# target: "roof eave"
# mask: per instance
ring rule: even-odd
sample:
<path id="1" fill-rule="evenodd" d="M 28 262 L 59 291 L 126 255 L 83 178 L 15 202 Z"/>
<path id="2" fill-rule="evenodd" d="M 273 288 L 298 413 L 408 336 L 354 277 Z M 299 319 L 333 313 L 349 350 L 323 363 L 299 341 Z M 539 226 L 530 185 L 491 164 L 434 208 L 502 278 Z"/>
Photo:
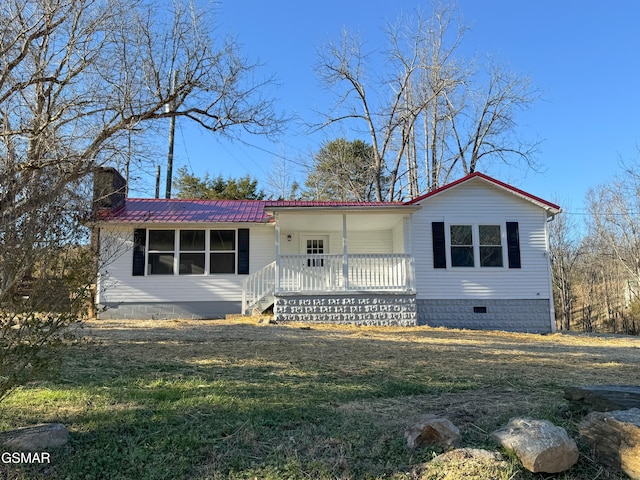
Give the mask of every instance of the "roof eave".
<path id="1" fill-rule="evenodd" d="M 378 211 L 388 213 L 392 212 L 401 213 L 410 213 L 422 207 L 420 205 L 391 204 L 387 205 L 373 205 L 351 206 L 281 206 L 265 207 L 265 213 L 288 212 L 299 212 L 316 213 L 339 212 L 370 213 Z"/>
<path id="2" fill-rule="evenodd" d="M 421 196 L 406 203 L 413 205 L 438 195 L 458 186 L 478 178 L 506 192 L 517 196 L 536 205 L 545 210 L 552 216 L 562 212 L 561 207 L 536 196 L 530 194 L 524 191 L 479 172 L 474 172 L 464 177 Z"/>

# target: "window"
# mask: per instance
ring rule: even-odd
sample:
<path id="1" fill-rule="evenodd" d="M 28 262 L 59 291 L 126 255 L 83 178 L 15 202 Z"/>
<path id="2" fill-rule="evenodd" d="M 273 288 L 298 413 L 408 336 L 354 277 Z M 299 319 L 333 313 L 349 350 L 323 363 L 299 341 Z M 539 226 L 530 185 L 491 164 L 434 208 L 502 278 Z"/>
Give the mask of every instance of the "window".
<path id="1" fill-rule="evenodd" d="M 500 225 L 478 225 L 479 235 L 479 247 L 480 267 L 502 267 L 503 263 L 502 242 Z"/>
<path id="2" fill-rule="evenodd" d="M 205 230 L 180 230 L 179 239 L 180 239 L 179 250 L 179 274 L 183 275 L 188 274 L 204 274 L 205 270 Z"/>
<path id="3" fill-rule="evenodd" d="M 521 263 L 518 222 L 508 222 L 504 224 L 462 225 L 449 225 L 448 231 L 449 235 L 447 244 L 446 227 L 445 222 L 432 222 L 431 231 L 432 237 L 433 269 L 445 269 L 449 266 L 456 267 L 504 267 L 506 259 L 509 270 L 522 268 Z"/>
<path id="4" fill-rule="evenodd" d="M 235 273 L 236 259 L 236 253 L 235 230 L 210 230 L 210 273 L 214 274 Z"/>
<path id="5" fill-rule="evenodd" d="M 454 267 L 474 267 L 473 229 L 471 225 L 450 225 L 450 232 L 451 256 L 451 265 Z"/>
<path id="6" fill-rule="evenodd" d="M 171 230 L 148 230 L 149 249 L 147 271 L 148 275 L 172 275 L 174 271 L 175 241 L 175 231 Z"/>
<path id="7" fill-rule="evenodd" d="M 307 255 L 320 255 L 324 254 L 324 239 L 306 239 L 306 251 Z M 307 258 L 307 267 L 320 267 L 324 266 L 324 258 Z"/>
<path id="8" fill-rule="evenodd" d="M 197 275 L 220 274 L 250 274 L 249 228 L 210 230 L 199 229 L 159 230 L 134 229 L 132 276 L 152 275 Z"/>

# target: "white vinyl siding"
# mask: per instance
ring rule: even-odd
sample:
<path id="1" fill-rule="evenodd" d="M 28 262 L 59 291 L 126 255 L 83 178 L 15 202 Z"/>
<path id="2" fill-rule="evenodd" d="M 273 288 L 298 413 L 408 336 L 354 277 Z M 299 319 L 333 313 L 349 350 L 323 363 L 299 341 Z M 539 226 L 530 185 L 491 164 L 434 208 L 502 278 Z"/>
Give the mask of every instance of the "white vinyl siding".
<path id="1" fill-rule="evenodd" d="M 407 242 L 404 240 L 408 237 L 405 233 L 406 223 L 406 219 L 402 217 L 392 230 L 392 253 L 410 253 L 410 251 L 407 247 Z"/>
<path id="2" fill-rule="evenodd" d="M 125 303 L 146 302 L 234 301 L 242 301 L 242 283 L 247 275 L 231 274 L 187 275 L 158 275 L 132 276 L 133 249 L 133 226 L 116 226 L 110 225 L 101 229 L 100 237 L 101 255 L 104 264 L 100 266 L 98 297 L 98 303 L 121 302 Z M 275 238 L 273 225 L 245 224 L 213 224 L 163 225 L 163 228 L 205 230 L 249 228 L 250 256 L 249 261 L 250 273 L 257 271 L 275 260 Z M 152 225 L 146 225 L 150 229 L 157 228 Z"/>
<path id="3" fill-rule="evenodd" d="M 548 260 L 546 237 L 546 211 L 530 202 L 491 186 L 480 180 L 466 183 L 428 199 L 420 210 L 413 215 L 411 228 L 412 240 L 411 244 L 415 262 L 417 299 L 477 299 L 484 298 L 507 299 L 549 299 L 550 295 Z M 506 244 L 504 239 L 506 222 L 518 222 L 521 259 L 521 268 L 509 268 L 505 259 L 502 267 L 480 267 L 478 258 L 475 267 L 463 267 L 451 268 L 450 257 L 450 244 L 447 244 L 447 268 L 434 269 L 431 222 L 445 222 L 445 237 L 449 236 L 448 228 L 452 225 L 474 225 L 474 235 L 478 234 L 478 225 L 500 225 L 503 239 L 503 258 L 506 257 Z"/>
<path id="4" fill-rule="evenodd" d="M 306 232 L 302 230 L 298 232 L 281 231 L 280 246 L 280 251 L 282 255 L 295 255 L 303 253 L 306 239 L 309 238 L 319 238 L 328 235 L 329 239 L 329 245 L 324 248 L 324 254 L 343 254 L 342 235 L 342 231 L 320 232 Z M 349 254 L 372 253 L 393 253 L 393 245 L 394 243 L 392 230 L 384 230 L 380 231 L 347 231 L 347 246 Z M 291 240 L 288 239 L 288 235 L 291 235 Z"/>

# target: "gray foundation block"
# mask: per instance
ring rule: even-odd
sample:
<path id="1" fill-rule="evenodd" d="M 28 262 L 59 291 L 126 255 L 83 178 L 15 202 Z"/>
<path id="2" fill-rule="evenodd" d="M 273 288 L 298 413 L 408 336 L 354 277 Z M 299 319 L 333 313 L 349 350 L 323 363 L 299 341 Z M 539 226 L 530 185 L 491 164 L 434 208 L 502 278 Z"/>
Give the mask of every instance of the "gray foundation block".
<path id="1" fill-rule="evenodd" d="M 545 299 L 495 300 L 491 299 L 477 300 L 429 300 L 419 299 L 416 301 L 417 307 L 417 317 L 418 325 L 426 325 L 436 327 L 441 327 L 468 329 L 498 330 L 534 333 L 551 333 L 550 308 L 549 300 Z"/>
<path id="2" fill-rule="evenodd" d="M 210 319 L 223 318 L 228 314 L 241 313 L 241 302 L 227 301 L 216 301 L 214 302 L 177 302 L 157 303 L 153 302 L 145 303 L 109 303 L 100 305 L 100 310 L 98 314 L 98 319 L 157 319 L 161 320 L 174 319 Z"/>

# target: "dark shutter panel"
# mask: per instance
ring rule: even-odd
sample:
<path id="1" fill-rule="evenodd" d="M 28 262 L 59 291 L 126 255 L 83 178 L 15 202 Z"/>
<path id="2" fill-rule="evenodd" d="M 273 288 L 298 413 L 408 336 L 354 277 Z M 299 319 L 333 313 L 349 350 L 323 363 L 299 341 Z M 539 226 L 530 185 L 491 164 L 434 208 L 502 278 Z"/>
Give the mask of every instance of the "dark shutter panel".
<path id="1" fill-rule="evenodd" d="M 237 259 L 237 274 L 249 274 L 249 229 L 238 229 L 238 234 L 237 243 L 238 241 L 237 250 L 238 254 Z"/>
<path id="2" fill-rule="evenodd" d="M 509 268 L 521 268 L 521 262 L 519 240 L 519 233 L 518 222 L 506 222 L 507 235 L 507 239 L 508 259 Z"/>
<path id="3" fill-rule="evenodd" d="M 133 262 L 132 276 L 144 276 L 145 272 L 145 257 L 146 235 L 146 229 L 134 229 Z"/>
<path id="4" fill-rule="evenodd" d="M 444 222 L 432 222 L 432 234 L 433 256 L 433 264 L 434 268 L 446 268 L 446 258 L 445 235 L 445 226 Z"/>

